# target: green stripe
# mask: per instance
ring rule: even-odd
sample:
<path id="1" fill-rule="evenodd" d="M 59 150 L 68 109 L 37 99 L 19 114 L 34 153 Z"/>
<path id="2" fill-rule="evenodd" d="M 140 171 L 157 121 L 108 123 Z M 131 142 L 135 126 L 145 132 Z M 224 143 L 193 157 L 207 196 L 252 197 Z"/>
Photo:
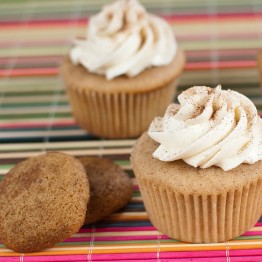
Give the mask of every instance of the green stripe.
<path id="1" fill-rule="evenodd" d="M 15 165 L 13 164 L 0 164 L 0 169 L 9 169 L 13 167 Z"/>
<path id="2" fill-rule="evenodd" d="M 52 1 L 48 0 L 48 1 L 35 2 L 35 7 L 38 7 L 37 12 L 43 11 L 47 12 L 56 10 L 60 12 L 71 11 L 72 6 L 76 5 L 81 6 L 83 11 L 93 10 L 97 10 L 101 8 L 105 4 L 109 2 L 105 0 L 100 0 L 76 1 L 72 2 L 71 0 L 63 1 Z M 160 7 L 167 7 L 172 8 L 175 10 L 182 8 L 182 9 L 189 8 L 201 8 L 206 10 L 207 4 L 206 0 L 194 0 L 193 2 L 189 0 L 182 0 L 184 1 L 176 0 L 171 1 L 167 0 L 158 1 L 160 0 L 139 0 L 143 5 L 149 8 Z M 5 11 L 10 13 L 13 11 L 21 12 L 21 8 L 28 5 L 25 4 L 23 0 L 1 0 L 1 12 Z M 231 1 L 221 0 L 216 3 L 216 7 L 221 8 L 228 8 L 232 7 L 237 8 L 243 8 L 250 7 L 250 3 L 246 1 L 242 0 L 237 0 Z M 259 7 L 260 6 L 259 1 L 253 1 L 252 4 Z"/>
<path id="3" fill-rule="evenodd" d="M 40 91 L 35 91 L 34 93 L 34 91 L 23 93 L 25 92 L 16 92 L 8 93 L 8 92 L 4 94 L 4 97 L 24 97 L 31 96 L 30 99 L 34 99 L 32 98 L 37 97 L 44 95 L 57 95 L 58 93 L 61 94 L 65 94 L 65 91 L 58 90 L 48 91 L 44 91 L 38 90 Z"/>
<path id="4" fill-rule="evenodd" d="M 51 115 L 58 118 L 67 117 L 72 117 L 71 113 L 70 112 L 66 112 L 56 113 L 50 112 L 52 113 L 36 113 L 20 114 L 16 114 L 0 115 L 0 120 L 17 120 L 26 118 L 29 119 L 38 119 L 49 118 L 50 116 Z"/>
<path id="5" fill-rule="evenodd" d="M 257 235 L 255 236 L 241 236 L 234 239 L 239 240 L 253 240 L 251 239 L 256 240 L 254 239 L 258 240 L 262 240 L 262 235 Z"/>
<path id="6" fill-rule="evenodd" d="M 52 101 L 48 102 L 42 103 L 41 102 L 35 103 L 26 102 L 22 103 L 2 103 L 0 107 L 1 108 L 5 109 L 12 108 L 16 108 L 33 107 L 47 107 L 48 109 L 54 105 L 54 102 Z M 55 102 L 56 106 L 67 106 L 68 104 L 68 102 L 66 101 L 57 101 Z"/>
<path id="7" fill-rule="evenodd" d="M 114 162 L 119 165 L 121 166 L 125 166 L 130 165 L 130 160 L 115 160 Z"/>

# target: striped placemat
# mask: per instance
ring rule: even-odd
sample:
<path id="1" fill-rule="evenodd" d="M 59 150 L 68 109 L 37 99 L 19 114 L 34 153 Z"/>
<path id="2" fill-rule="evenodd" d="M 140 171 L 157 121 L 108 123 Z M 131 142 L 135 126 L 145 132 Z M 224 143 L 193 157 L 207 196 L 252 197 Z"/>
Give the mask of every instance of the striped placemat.
<path id="1" fill-rule="evenodd" d="M 262 219 L 254 227 L 238 238 L 225 243 L 211 244 L 188 244 L 167 237 L 156 230 L 151 224 L 145 211 L 137 183 L 130 165 L 129 154 L 135 140 L 105 140 L 94 137 L 79 128 L 73 119 L 59 72 L 59 67 L 62 57 L 68 52 L 72 39 L 76 36 L 83 36 L 86 29 L 86 18 L 96 12 L 108 1 L 102 0 L 63 0 L 31 1 L 17 0 L 1 0 L 0 5 L 0 180 L 16 163 L 27 158 L 47 151 L 58 150 L 77 156 L 91 155 L 111 158 L 128 172 L 133 179 L 134 193 L 132 200 L 126 207 L 95 225 L 82 227 L 80 231 L 62 243 L 58 243 L 54 248 L 30 254 L 21 254 L 13 252 L 0 243 L 0 261 L 38 261 L 191 261 L 262 261 Z M 262 5 L 260 1 L 234 0 L 236 1 L 176 0 L 171 1 L 145 0 L 141 1 L 149 10 L 166 18 L 174 28 L 180 46 L 185 50 L 187 57 L 186 69 L 181 79 L 177 94 L 193 85 L 207 85 L 213 87 L 220 83 L 226 89 L 234 89 L 249 96 L 262 113 L 262 91 L 256 66 L 256 58 L 258 50 L 262 45 Z"/>

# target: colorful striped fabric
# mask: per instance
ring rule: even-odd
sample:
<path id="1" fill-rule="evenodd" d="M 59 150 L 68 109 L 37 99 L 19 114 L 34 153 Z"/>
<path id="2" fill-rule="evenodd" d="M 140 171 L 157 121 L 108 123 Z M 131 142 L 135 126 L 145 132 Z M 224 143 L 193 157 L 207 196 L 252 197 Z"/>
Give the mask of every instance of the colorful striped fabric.
<path id="1" fill-rule="evenodd" d="M 134 194 L 132 200 L 126 207 L 97 224 L 92 226 L 83 226 L 79 232 L 53 248 L 30 254 L 21 254 L 13 252 L 0 243 L 0 261 L 24 261 L 28 262 L 57 261 L 172 261 L 215 261 L 262 261 L 262 219 L 252 228 L 241 236 L 225 243 L 209 244 L 190 244 L 171 239 L 160 233 L 151 225 L 144 207 L 137 183 L 129 163 L 129 153 L 136 140 L 105 140 L 93 137 L 78 127 L 73 119 L 59 72 L 59 65 L 63 56 L 68 52 L 72 39 L 76 36 L 83 36 L 86 29 L 86 18 L 97 11 L 108 1 L 102 0 L 51 0 L 43 1 L 1 0 L 0 5 L 0 180 L 17 162 L 46 151 L 58 150 L 77 156 L 91 155 L 108 157 L 123 167 L 132 177 L 134 185 Z M 187 64 L 178 89 L 178 94 L 183 90 L 193 85 L 208 85 L 213 87 L 220 83 L 225 88 L 237 90 L 251 98 L 262 113 L 262 91 L 260 87 L 258 71 L 256 67 L 256 58 L 258 50 L 262 45 L 262 1 L 253 1 L 237 0 L 233 1 L 221 0 L 217 1 L 195 0 L 174 1 L 145 0 L 141 1 L 149 10 L 166 18 L 173 27 L 180 45 L 186 51 Z"/>

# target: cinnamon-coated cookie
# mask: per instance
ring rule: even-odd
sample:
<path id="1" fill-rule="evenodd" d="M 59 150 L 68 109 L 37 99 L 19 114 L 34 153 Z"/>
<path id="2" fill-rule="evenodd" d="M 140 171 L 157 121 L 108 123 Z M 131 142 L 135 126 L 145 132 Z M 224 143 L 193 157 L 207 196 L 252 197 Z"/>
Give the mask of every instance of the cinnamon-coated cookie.
<path id="1" fill-rule="evenodd" d="M 51 247 L 55 244 L 64 240 L 79 230 L 79 228 L 83 225 L 86 212 L 87 203 L 89 199 L 89 183 L 84 169 L 79 160 L 71 156 L 62 153 L 54 152 L 45 154 L 30 158 L 18 164 L 8 173 L 0 184 L 0 239 L 6 246 L 18 252 L 32 252 Z"/>
<path id="2" fill-rule="evenodd" d="M 90 200 L 88 204 L 85 222 L 87 224 L 93 223 L 98 221 L 116 211 L 126 205 L 132 196 L 133 191 L 132 182 L 128 174 L 112 161 L 110 159 L 94 157 L 81 157 L 80 160 L 84 166 L 89 180 L 90 188 Z"/>

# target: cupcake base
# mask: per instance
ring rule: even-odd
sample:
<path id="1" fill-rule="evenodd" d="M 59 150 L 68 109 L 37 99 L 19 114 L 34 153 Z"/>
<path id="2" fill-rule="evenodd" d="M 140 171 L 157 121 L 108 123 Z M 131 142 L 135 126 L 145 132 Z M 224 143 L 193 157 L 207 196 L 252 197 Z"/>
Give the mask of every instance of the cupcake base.
<path id="1" fill-rule="evenodd" d="M 165 112 L 166 104 L 170 103 L 174 97 L 176 81 L 164 87 L 151 91 L 136 93 L 114 93 L 114 94 L 83 90 L 83 89 L 76 90 L 68 89 L 68 94 L 73 109 L 73 113 L 80 127 L 97 136 L 109 138 L 121 138 L 136 137 L 140 135 L 143 131 L 147 129 L 150 123 L 153 119 L 155 115 L 161 115 Z"/>
<path id="2" fill-rule="evenodd" d="M 61 68 L 62 74 L 66 84 L 67 92 L 74 116 L 79 125 L 90 133 L 94 135 L 106 138 L 127 138 L 136 137 L 146 130 L 155 116 L 162 115 L 165 111 L 167 105 L 171 103 L 174 97 L 177 83 L 184 66 L 185 60 L 184 53 L 179 49 L 177 55 L 170 65 L 159 67 L 150 68 L 133 78 L 122 76 L 109 81 L 103 76 L 88 72 L 87 70 L 80 65 L 76 66 L 72 64 L 69 58 L 65 59 Z"/>
<path id="3" fill-rule="evenodd" d="M 153 151 L 157 148 L 157 144 L 145 134 L 139 140 L 132 153 L 131 160 L 134 171 L 139 185 L 146 209 L 153 225 L 159 230 L 170 237 L 184 241 L 194 243 L 200 243 L 223 242 L 234 238 L 242 234 L 253 226 L 258 220 L 262 213 L 262 204 L 261 200 L 262 196 L 262 160 L 252 165 L 243 164 L 233 170 L 225 172 L 221 168 L 213 167 L 206 169 L 200 169 L 189 166 L 182 161 L 164 162 L 152 158 Z"/>

